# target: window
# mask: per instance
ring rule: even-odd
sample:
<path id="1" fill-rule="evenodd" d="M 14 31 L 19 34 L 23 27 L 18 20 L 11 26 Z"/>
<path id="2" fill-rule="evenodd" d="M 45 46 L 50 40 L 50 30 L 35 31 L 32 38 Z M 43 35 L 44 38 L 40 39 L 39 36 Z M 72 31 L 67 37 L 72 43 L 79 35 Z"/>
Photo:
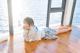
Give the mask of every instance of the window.
<path id="1" fill-rule="evenodd" d="M 40 28 L 42 28 L 46 26 L 46 22 L 47 12 L 47 8 L 48 0 L 34 0 L 36 1 L 30 0 L 25 0 L 27 1 L 23 0 L 23 7 L 24 5 L 23 9 L 24 7 L 23 12 L 23 17 L 29 16 L 33 18 L 35 22 L 35 25 Z"/>
<path id="2" fill-rule="evenodd" d="M 50 2 L 52 3 L 48 4 L 48 1 L 50 1 L 50 0 L 35 0 L 36 1 L 30 0 L 12 0 L 12 7 L 10 8 L 12 8 L 13 22 L 13 28 L 15 35 L 17 32 L 20 33 L 18 32 L 22 30 L 23 21 L 25 17 L 32 17 L 34 20 L 36 26 L 40 29 L 46 27 L 47 23 L 49 23 L 49 25 L 48 26 L 53 24 L 54 25 L 62 22 L 61 21 L 61 20 L 64 9 L 63 10 L 63 6 L 62 3 L 63 5 L 63 0 L 57 1 L 59 0 L 51 0 L 52 1 Z M 51 11 L 49 11 L 50 13 L 50 18 L 47 16 L 48 14 L 47 15 L 48 5 L 52 4 L 51 5 L 51 7 L 50 5 Z M 54 21 L 52 23 L 52 20 L 56 20 Z M 60 15 L 59 16 L 59 17 L 56 16 Z M 48 19 L 48 17 L 49 18 L 49 22 Z"/>
<path id="3" fill-rule="evenodd" d="M 13 21 L 14 33 L 21 31 L 22 23 L 23 25 L 23 20 L 25 17 L 29 17 L 33 18 L 36 26 L 40 29 L 46 27 L 46 22 L 47 12 L 47 8 L 48 0 L 34 0 L 36 1 L 30 0 L 12 0 L 12 9 L 13 17 Z M 16 28 L 17 28 L 17 29 L 16 30 Z"/>
<path id="4" fill-rule="evenodd" d="M 80 25 L 80 11 L 79 13 L 80 7 L 80 1 L 78 0 L 77 0 L 75 10 L 74 12 L 73 23 L 71 24 L 76 25 Z"/>
<path id="5" fill-rule="evenodd" d="M 8 18 L 7 5 L 7 0 L 0 0 L 0 40 L 2 40 L 8 37 L 9 33 L 9 27 Z"/>
<path id="6" fill-rule="evenodd" d="M 58 12 L 54 13 L 50 13 L 50 20 L 49 25 L 50 23 L 49 27 L 52 28 L 56 26 L 61 24 L 62 12 Z"/>
<path id="7" fill-rule="evenodd" d="M 51 8 L 63 7 L 62 6 L 62 0 L 52 0 L 51 3 Z"/>
<path id="8" fill-rule="evenodd" d="M 46 23 L 48 23 L 47 18 L 47 12 L 48 8 L 47 10 L 48 6 L 48 2 L 49 0 L 34 0 L 36 1 L 30 0 L 12 0 L 11 5 L 12 3 L 11 9 L 12 7 L 12 12 L 13 26 L 14 33 L 16 33 L 20 31 L 21 31 L 23 23 L 23 19 L 28 16 L 33 18 L 36 26 L 40 29 L 46 27 Z M 63 12 L 64 9 L 62 8 L 63 0 L 58 0 L 60 1 L 56 0 L 51 0 L 51 1 L 51 3 L 49 5 L 51 4 L 51 5 L 50 8 L 51 6 L 51 11 L 49 11 L 50 13 L 50 19 L 48 16 L 49 20 L 49 25 L 51 26 L 56 24 L 61 23 L 61 19 Z M 3 10 L 5 11 L 2 12 L 0 12 L 1 13 L 5 12 L 4 16 L 2 15 L 0 16 L 5 17 L 7 18 L 5 18 L 4 19 L 6 19 L 5 22 L 3 21 L 0 21 L 0 23 L 3 23 L 2 25 L 0 24 L 2 26 L 7 26 L 7 28 L 5 27 L 3 27 L 1 28 L 0 26 L 0 31 L 2 28 L 3 28 L 4 31 L 8 31 L 9 27 L 8 29 L 8 22 L 7 10 L 7 6 L 5 5 L 7 5 L 7 1 L 4 0 L 2 3 L 2 0 L 1 1 L 0 5 L 1 4 L 4 2 L 6 3 L 2 5 L 3 7 L 2 8 L 5 8 Z M 4 24 L 6 22 L 7 24 Z M 1 6 L 0 9 L 2 11 L 1 9 Z M 3 19 L 3 18 L 0 18 L 1 19 Z M 58 16 L 59 14 L 59 18 Z"/>

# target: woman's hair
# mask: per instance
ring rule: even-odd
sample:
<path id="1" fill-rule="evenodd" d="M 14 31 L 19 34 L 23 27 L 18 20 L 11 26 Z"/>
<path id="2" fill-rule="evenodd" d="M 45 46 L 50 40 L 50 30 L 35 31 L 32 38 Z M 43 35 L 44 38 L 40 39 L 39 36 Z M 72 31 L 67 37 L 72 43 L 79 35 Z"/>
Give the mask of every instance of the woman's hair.
<path id="1" fill-rule="evenodd" d="M 24 22 L 26 22 L 30 25 L 34 25 L 34 22 L 32 18 L 28 17 L 27 16 L 24 20 Z"/>

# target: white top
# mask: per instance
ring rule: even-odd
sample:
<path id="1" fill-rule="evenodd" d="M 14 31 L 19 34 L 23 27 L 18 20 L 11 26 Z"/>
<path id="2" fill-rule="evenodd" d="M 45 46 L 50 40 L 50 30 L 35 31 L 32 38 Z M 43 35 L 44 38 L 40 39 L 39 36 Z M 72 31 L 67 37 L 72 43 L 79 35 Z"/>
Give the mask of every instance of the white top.
<path id="1" fill-rule="evenodd" d="M 29 30 L 24 30 L 24 38 L 26 41 L 30 41 L 41 40 L 41 38 L 45 35 L 37 29 L 38 28 L 34 26 Z"/>

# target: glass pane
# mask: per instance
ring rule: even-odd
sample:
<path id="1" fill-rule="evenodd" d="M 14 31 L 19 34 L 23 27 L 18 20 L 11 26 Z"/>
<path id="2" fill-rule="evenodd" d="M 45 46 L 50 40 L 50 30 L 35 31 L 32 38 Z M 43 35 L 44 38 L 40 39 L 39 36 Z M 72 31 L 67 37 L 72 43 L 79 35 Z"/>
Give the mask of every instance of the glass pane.
<path id="1" fill-rule="evenodd" d="M 62 0 L 52 0 L 51 3 L 51 8 L 60 7 L 62 7 Z"/>
<path id="2" fill-rule="evenodd" d="M 0 40 L 3 39 L 5 39 L 8 34 L 9 36 L 8 31 L 9 33 L 9 29 L 8 26 L 9 28 L 8 18 L 7 5 L 7 0 L 0 0 Z"/>
<path id="3" fill-rule="evenodd" d="M 33 18 L 35 22 L 35 25 L 40 28 L 45 27 L 46 26 L 46 22 L 47 12 L 47 8 L 48 0 L 34 0 L 36 1 L 30 0 L 25 0 L 27 1 L 24 0 L 23 3 L 24 5 L 23 6 L 24 10 L 23 8 L 23 13 L 24 17 L 29 16 Z"/>
<path id="4" fill-rule="evenodd" d="M 54 28 L 56 26 L 61 24 L 62 14 L 62 12 L 58 12 L 56 13 L 51 13 L 50 16 L 50 20 L 49 24 L 50 28 Z"/>
<path id="5" fill-rule="evenodd" d="M 80 10 L 79 12 L 80 8 L 80 0 L 77 0 L 75 9 L 74 13 L 73 24 L 74 25 L 79 25 L 80 27 Z"/>

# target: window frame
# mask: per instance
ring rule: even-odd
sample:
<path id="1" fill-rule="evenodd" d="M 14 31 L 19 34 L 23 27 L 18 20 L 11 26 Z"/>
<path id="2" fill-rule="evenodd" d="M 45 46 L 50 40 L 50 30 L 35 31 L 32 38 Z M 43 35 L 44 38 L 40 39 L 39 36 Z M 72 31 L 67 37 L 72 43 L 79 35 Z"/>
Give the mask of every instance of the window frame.
<path id="1" fill-rule="evenodd" d="M 12 35 L 14 34 L 13 29 L 13 20 L 12 17 L 13 19 L 12 14 L 12 6 L 11 8 L 12 4 L 12 0 L 7 0 L 8 12 L 9 24 L 9 34 Z"/>
<path id="2" fill-rule="evenodd" d="M 72 26 L 73 19 L 75 8 L 76 4 L 76 0 L 74 0 L 73 3 L 71 14 L 70 19 L 69 26 Z"/>
<path id="3" fill-rule="evenodd" d="M 62 0 L 62 7 L 61 8 L 59 7 L 55 8 L 51 8 L 51 1 L 53 0 L 48 0 L 48 3 L 47 14 L 46 27 L 49 27 L 50 15 L 50 13 L 61 12 L 62 12 L 61 25 L 63 25 L 64 17 L 65 8 L 66 4 L 66 0 Z"/>

